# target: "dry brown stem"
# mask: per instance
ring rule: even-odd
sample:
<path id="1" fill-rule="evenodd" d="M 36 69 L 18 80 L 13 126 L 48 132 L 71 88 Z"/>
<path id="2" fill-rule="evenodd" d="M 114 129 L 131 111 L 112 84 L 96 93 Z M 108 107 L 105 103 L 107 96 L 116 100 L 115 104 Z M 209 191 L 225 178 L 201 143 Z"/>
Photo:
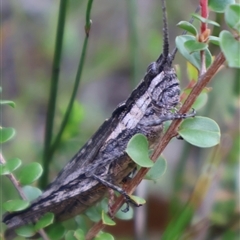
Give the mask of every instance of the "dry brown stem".
<path id="1" fill-rule="evenodd" d="M 202 91 L 212 79 L 217 72 L 225 61 L 225 57 L 221 51 L 215 59 L 213 63 L 205 73 L 199 77 L 198 81 L 194 87 L 186 100 L 182 106 L 179 112 L 184 113 L 188 112 L 195 101 Z M 161 154 L 171 139 L 177 135 L 177 130 L 182 120 L 178 119 L 173 121 L 156 148 L 152 154 L 151 159 L 155 162 Z M 149 169 L 147 168 L 141 168 L 134 178 L 130 181 L 125 190 L 128 194 L 132 194 L 135 189 L 139 184 L 147 173 Z M 100 221 L 94 225 L 89 231 L 86 236 L 86 240 L 90 240 L 97 235 L 99 231 L 103 229 L 105 225 Z M 123 204 L 124 200 L 123 196 L 120 196 L 112 207 L 112 214 L 115 214 Z"/>

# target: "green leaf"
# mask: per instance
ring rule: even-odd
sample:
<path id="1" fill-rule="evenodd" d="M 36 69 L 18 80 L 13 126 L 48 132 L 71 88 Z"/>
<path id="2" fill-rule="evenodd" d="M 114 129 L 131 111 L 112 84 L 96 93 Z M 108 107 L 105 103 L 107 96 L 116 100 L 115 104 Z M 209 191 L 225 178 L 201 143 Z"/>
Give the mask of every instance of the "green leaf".
<path id="1" fill-rule="evenodd" d="M 229 5 L 226 9 L 225 14 L 225 20 L 229 27 L 231 27 L 231 28 L 236 30 L 239 34 L 240 32 L 240 16 L 239 18 L 240 12 L 240 4 L 231 4 L 233 5 Z"/>
<path id="2" fill-rule="evenodd" d="M 33 201 L 34 200 L 42 194 L 42 192 L 39 188 L 31 186 L 25 186 L 22 188 L 24 193 L 26 197 L 29 201 Z"/>
<path id="3" fill-rule="evenodd" d="M 192 107 L 193 108 L 196 110 L 198 110 L 202 108 L 207 103 L 208 97 L 207 93 L 203 92 L 197 97 L 197 98 Z"/>
<path id="4" fill-rule="evenodd" d="M 218 125 L 214 120 L 204 117 L 194 117 L 196 118 L 188 119 L 184 120 L 180 126 L 178 132 L 180 136 L 184 138 L 184 140 L 185 140 L 191 144 L 202 148 L 211 147 L 217 145 L 220 141 L 220 130 Z"/>
<path id="5" fill-rule="evenodd" d="M 42 167 L 39 163 L 35 162 L 34 162 L 27 165 L 22 168 L 19 177 L 19 182 L 23 185 L 25 185 L 30 184 L 38 179 L 41 175 L 43 171 Z"/>
<path id="6" fill-rule="evenodd" d="M 101 232 L 93 239 L 96 240 L 114 240 L 114 238 L 111 234 L 102 232 Z"/>
<path id="7" fill-rule="evenodd" d="M 15 108 L 15 103 L 13 101 L 5 100 L 0 100 L 0 105 L 6 105 L 4 104 L 11 106 L 13 108 Z"/>
<path id="8" fill-rule="evenodd" d="M 152 160 L 149 157 L 148 151 L 149 151 L 148 147 L 148 143 L 147 139 L 144 135 L 140 134 L 137 134 L 133 136 L 128 143 L 126 150 L 127 153 L 132 160 L 140 166 L 143 167 L 152 167 L 154 164 Z"/>
<path id="9" fill-rule="evenodd" d="M 77 226 L 81 228 L 82 231 L 86 234 L 88 232 L 89 228 L 88 221 L 86 220 L 90 219 L 86 216 L 82 214 L 81 215 L 77 215 L 75 218 L 75 220 L 77 224 Z"/>
<path id="10" fill-rule="evenodd" d="M 209 8 L 212 8 L 210 9 L 216 12 L 224 12 L 227 5 L 234 3 L 235 3 L 235 0 L 209 0 L 208 2 Z"/>
<path id="11" fill-rule="evenodd" d="M 0 127 L 0 143 L 2 143 L 6 142 L 14 137 L 15 133 L 15 129 L 9 127 L 9 128 Z"/>
<path id="12" fill-rule="evenodd" d="M 189 32 L 195 36 L 199 35 L 198 34 L 197 29 L 193 26 L 194 25 L 186 21 L 181 21 L 176 25 L 183 29 Z"/>
<path id="13" fill-rule="evenodd" d="M 7 166 L 7 163 L 3 163 L 5 164 L 0 164 L 0 175 L 6 175 L 10 173 L 10 172 Z"/>
<path id="14" fill-rule="evenodd" d="M 130 198 L 139 205 L 142 205 L 146 203 L 146 200 L 138 196 L 132 195 L 130 195 Z"/>
<path id="15" fill-rule="evenodd" d="M 82 229 L 77 229 L 74 233 L 74 237 L 78 240 L 85 240 L 85 235 Z"/>
<path id="16" fill-rule="evenodd" d="M 192 207 L 188 206 L 180 212 L 181 213 L 176 216 L 168 225 L 162 236 L 161 240 L 179 239 L 179 238 L 187 228 L 192 218 L 194 213 L 194 209 Z"/>
<path id="17" fill-rule="evenodd" d="M 99 202 L 96 206 L 99 212 L 102 212 L 103 209 L 106 213 L 108 211 L 109 207 L 108 203 L 109 205 L 109 199 L 107 198 L 103 198 L 100 203 Z"/>
<path id="18" fill-rule="evenodd" d="M 20 211 L 26 209 L 30 204 L 30 202 L 25 200 L 17 199 L 15 200 L 10 200 L 4 203 L 3 204 L 3 208 L 7 211 L 11 212 L 16 211 Z"/>
<path id="19" fill-rule="evenodd" d="M 47 232 L 49 239 L 54 240 L 58 240 L 63 239 L 63 237 L 65 233 L 65 229 L 61 223 L 54 223 L 47 228 Z"/>
<path id="20" fill-rule="evenodd" d="M 194 80 L 196 82 L 198 79 L 198 74 L 199 76 L 197 68 L 194 66 L 189 62 L 187 62 L 187 70 L 188 78 L 190 81 Z"/>
<path id="21" fill-rule="evenodd" d="M 128 212 L 124 212 L 121 210 L 125 208 L 123 208 L 118 210 L 118 211 L 115 216 L 116 216 L 116 218 L 124 220 L 129 220 L 133 218 L 133 213 L 134 213 L 132 208 L 130 205 L 129 210 Z"/>
<path id="22" fill-rule="evenodd" d="M 196 52 L 207 49 L 208 45 L 205 43 L 198 42 L 197 40 L 189 40 L 184 43 L 185 48 L 189 51 L 190 54 L 194 52 Z"/>
<path id="23" fill-rule="evenodd" d="M 201 67 L 200 52 L 194 52 L 191 54 L 190 55 L 189 51 L 185 48 L 184 43 L 189 40 L 195 40 L 195 37 L 190 35 L 185 35 L 183 36 L 178 36 L 175 41 L 176 43 L 176 45 L 180 53 L 193 65 L 194 65 L 199 71 Z M 212 57 L 210 51 L 207 49 L 205 49 L 206 62 L 206 66 L 207 68 L 211 65 L 212 61 Z"/>
<path id="24" fill-rule="evenodd" d="M 53 223 L 54 219 L 54 214 L 50 212 L 47 213 L 42 216 L 38 221 L 35 226 L 35 230 L 37 231 L 44 228 Z"/>
<path id="25" fill-rule="evenodd" d="M 209 42 L 215 44 L 215 45 L 220 46 L 220 41 L 219 37 L 211 36 L 209 36 Z"/>
<path id="26" fill-rule="evenodd" d="M 75 236 L 74 235 L 74 231 L 73 230 L 69 230 L 65 236 L 65 239 L 68 240 L 76 240 Z"/>
<path id="27" fill-rule="evenodd" d="M 228 63 L 229 67 L 236 68 L 240 68 L 240 60 L 239 56 L 240 42 L 235 39 L 231 33 L 225 30 L 223 30 L 220 34 L 220 46 Z"/>
<path id="28" fill-rule="evenodd" d="M 90 218 L 90 220 L 94 222 L 98 222 L 101 218 L 101 213 L 99 213 L 96 207 L 97 206 L 94 206 L 89 208 L 83 213 L 86 215 Z"/>
<path id="29" fill-rule="evenodd" d="M 113 226 L 117 224 L 103 211 L 102 212 L 102 220 L 105 225 L 108 225 Z"/>
<path id="30" fill-rule="evenodd" d="M 21 164 L 21 160 L 17 158 L 13 158 L 8 160 L 7 161 L 7 162 L 1 165 L 0 166 L 0 175 L 4 175 L 12 173 L 12 172 L 18 168 Z"/>
<path id="31" fill-rule="evenodd" d="M 15 230 L 15 231 L 18 235 L 26 238 L 31 237 L 36 234 L 36 230 L 35 232 L 34 227 L 33 225 L 26 225 L 21 227 L 20 227 L 16 229 Z"/>
<path id="32" fill-rule="evenodd" d="M 150 180 L 157 181 L 166 171 L 167 167 L 167 163 L 165 159 L 161 156 L 160 156 L 154 164 L 154 165 L 148 172 L 145 177 L 145 179 Z"/>
<path id="33" fill-rule="evenodd" d="M 219 27 L 221 26 L 216 22 L 203 17 L 197 14 L 193 13 L 192 16 L 193 17 L 198 20 L 202 22 L 202 23 L 206 23 L 209 24 Z"/>

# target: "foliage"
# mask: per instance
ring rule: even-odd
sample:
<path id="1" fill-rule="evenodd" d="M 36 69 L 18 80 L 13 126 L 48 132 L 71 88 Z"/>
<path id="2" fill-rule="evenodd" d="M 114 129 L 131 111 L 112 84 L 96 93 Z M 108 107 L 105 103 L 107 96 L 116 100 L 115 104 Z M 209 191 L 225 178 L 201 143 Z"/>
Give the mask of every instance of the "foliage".
<path id="1" fill-rule="evenodd" d="M 179 159 L 172 185 L 172 195 L 169 201 L 174 218 L 163 231 L 163 239 L 174 239 L 178 237 L 195 236 L 190 227 L 198 226 L 191 221 L 206 197 L 210 186 L 219 167 L 220 161 L 225 161 L 224 175 L 219 181 L 221 185 L 225 185 L 224 189 L 235 195 L 236 188 L 233 175 L 239 154 L 239 136 L 230 120 L 234 117 L 236 109 L 234 103 L 240 92 L 234 89 L 236 96 L 227 102 L 224 94 L 225 86 L 230 84 L 231 79 L 226 78 L 222 83 L 214 86 L 212 90 L 206 87 L 199 96 L 193 107 L 199 111 L 198 116 L 193 119 L 187 119 L 179 126 L 178 133 L 186 142 L 202 148 L 216 146 L 220 141 L 227 142 L 225 135 L 231 136 L 233 144 L 226 149 L 221 145 L 208 152 L 199 154 L 195 153 L 192 157 L 195 165 L 199 167 L 199 163 L 194 160 L 205 161 L 201 166 L 197 183 L 191 185 L 193 177 L 188 171 L 187 159 L 191 158 L 190 147 L 186 144 L 183 152 Z M 98 49 L 91 45 L 89 55 L 93 54 L 91 48 L 98 53 L 92 63 L 97 68 L 92 71 L 92 66 L 84 65 L 91 27 L 90 15 L 93 1 L 88 1 L 86 15 L 85 33 L 86 33 L 78 63 L 76 76 L 74 83 L 70 81 L 60 88 L 59 75 L 59 69 L 66 56 L 62 57 L 64 26 L 67 22 L 66 13 L 67 8 L 66 1 L 61 0 L 59 12 L 58 29 L 56 40 L 54 62 L 52 71 L 51 88 L 49 92 L 48 115 L 44 147 L 43 149 L 36 148 L 32 151 L 43 152 L 43 161 L 42 165 L 36 162 L 26 164 L 17 157 L 8 157 L 6 163 L 0 164 L 0 174 L 4 177 L 14 174 L 21 187 L 23 194 L 26 198 L 22 200 L 11 196 L 2 204 L 5 211 L 19 211 L 29 206 L 29 202 L 37 198 L 41 193 L 40 187 L 30 186 L 42 176 L 40 183 L 42 189 L 49 182 L 48 178 L 51 171 L 50 165 L 54 159 L 61 159 L 61 154 L 66 151 L 72 152 L 72 139 L 80 133 L 76 125 L 83 121 L 86 113 L 85 124 L 92 121 L 86 112 L 90 105 L 80 104 L 75 103 L 83 68 L 89 73 L 89 77 L 83 75 L 87 79 L 102 76 L 102 70 L 98 69 L 98 63 L 104 70 L 107 65 L 111 68 L 118 66 L 116 58 L 121 58 L 122 51 L 115 46 L 111 53 L 110 44 L 104 44 Z M 178 26 L 188 32 L 188 34 L 179 36 L 175 40 L 177 48 L 187 61 L 188 86 L 183 90 L 182 98 L 184 102 L 196 82 L 203 65 L 201 54 L 205 53 L 205 65 L 207 69 L 211 66 L 215 54 L 211 50 L 212 46 L 217 47 L 224 55 L 230 68 L 240 68 L 239 53 L 240 46 L 239 39 L 240 30 L 239 15 L 240 6 L 231 0 L 220 1 L 210 0 L 209 6 L 213 12 L 221 12 L 229 29 L 225 30 L 221 28 L 222 24 L 199 15 L 193 15 L 200 25 L 206 23 L 215 29 L 220 29 L 217 36 L 211 35 L 209 31 L 203 32 L 191 23 L 184 21 L 179 22 Z M 91 222 L 97 222 L 101 220 L 107 225 L 116 225 L 114 221 L 107 215 L 108 208 L 106 198 L 103 201 L 85 211 L 83 215 L 76 217 L 69 226 L 54 222 L 54 215 L 49 213 L 42 217 L 35 225 L 27 225 L 16 230 L 18 235 L 24 237 L 31 237 L 42 228 L 46 227 L 46 231 L 50 239 L 80 239 L 84 239 Z M 164 173 L 168 172 L 166 158 L 162 156 L 154 163 L 149 157 L 148 143 L 143 135 L 136 135 L 130 140 L 126 151 L 133 160 L 141 167 L 151 167 L 145 178 L 157 183 L 162 182 L 169 187 L 169 183 L 164 183 Z M 203 218 L 211 222 L 211 227 L 207 233 L 210 238 L 217 237 L 216 228 L 220 226 L 224 229 L 222 237 L 230 236 L 232 240 L 236 235 L 229 223 L 231 218 L 236 215 L 236 202 L 232 200 L 226 201 L 217 199 L 209 204 L 213 210 L 206 213 Z M 138 39 L 134 34 L 131 38 L 131 63 L 133 67 L 133 80 L 131 85 L 136 82 L 138 70 L 140 69 L 136 50 L 137 44 L 133 43 Z M 14 128 L 2 126 L 0 130 L 1 142 L 7 145 L 14 137 L 23 137 L 26 142 L 27 136 L 17 133 Z M 12 107 L 17 115 L 18 107 L 22 103 L 9 100 L 1 100 L 0 103 L 3 108 Z M 125 214 L 119 210 L 115 218 L 128 220 L 133 218 L 133 211 L 131 207 L 129 212 Z M 94 239 L 114 239 L 112 234 L 100 232 Z M 181 196 L 187 194 L 185 189 L 193 187 L 193 194 L 188 193 L 188 199 L 181 201 Z M 132 21 L 131 29 L 137 30 L 133 18 L 137 15 L 130 12 L 129 16 Z M 157 37 L 148 29 L 144 33 L 149 30 L 148 43 Z M 67 47 L 74 57 L 77 51 L 69 44 Z M 134 200 L 144 205 L 145 200 L 131 195 Z M 229 131 L 220 136 L 220 129 L 225 128 L 230 125 Z M 40 83 L 34 82 L 26 86 L 31 93 L 31 88 Z M 68 101 L 66 109 L 60 118 L 58 112 L 64 107 Z M 73 86 L 70 95 L 64 88 L 69 85 Z M 39 90 L 35 95 L 40 97 L 45 90 Z M 160 50 L 153 49 L 157 44 L 152 44 L 150 51 L 155 52 Z M 73 78 L 73 74 L 69 72 L 65 77 L 68 79 Z M 236 76 L 235 86 L 239 86 L 239 80 Z M 213 97 L 214 88 L 219 90 Z M 206 115 L 211 118 L 199 116 L 199 114 Z M 189 199 L 189 205 L 183 206 Z M 24 120 L 29 117 L 24 114 Z M 74 12 L 73 6 L 69 11 Z M 96 102 L 91 105 L 94 109 Z M 136 34 L 136 30 L 129 33 Z M 223 112 L 221 116 L 217 111 Z M 21 128 L 16 128 L 18 132 Z"/>

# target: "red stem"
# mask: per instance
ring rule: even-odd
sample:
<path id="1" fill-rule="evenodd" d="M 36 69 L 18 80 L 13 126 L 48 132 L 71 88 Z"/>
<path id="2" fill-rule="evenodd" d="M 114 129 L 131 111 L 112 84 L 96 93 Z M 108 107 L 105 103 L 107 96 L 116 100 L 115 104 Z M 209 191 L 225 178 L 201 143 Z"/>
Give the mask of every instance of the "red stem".
<path id="1" fill-rule="evenodd" d="M 208 0 L 200 0 L 201 12 L 201 16 L 205 18 L 208 18 Z M 207 28 L 207 23 L 201 23 L 201 33 L 204 33 Z"/>

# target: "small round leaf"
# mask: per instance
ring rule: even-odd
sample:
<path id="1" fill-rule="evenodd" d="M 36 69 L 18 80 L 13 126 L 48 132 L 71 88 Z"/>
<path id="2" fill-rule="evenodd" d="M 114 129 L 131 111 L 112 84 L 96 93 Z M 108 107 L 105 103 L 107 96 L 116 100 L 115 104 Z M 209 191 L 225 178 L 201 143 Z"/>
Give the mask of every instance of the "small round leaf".
<path id="1" fill-rule="evenodd" d="M 16 229 L 15 231 L 18 235 L 26 238 L 31 237 L 36 234 L 36 230 L 35 232 L 34 227 L 33 225 L 25 225 L 27 226 L 23 226 Z"/>
<path id="2" fill-rule="evenodd" d="M 197 40 L 189 40 L 184 43 L 185 48 L 189 51 L 190 54 L 194 52 L 196 52 L 207 49 L 208 45 L 205 43 L 198 42 Z"/>
<path id="3" fill-rule="evenodd" d="M 194 25 L 186 21 L 182 21 L 180 22 L 176 25 L 183 29 L 189 32 L 195 36 L 199 35 L 198 34 L 197 29 L 193 26 Z"/>
<path id="4" fill-rule="evenodd" d="M 54 214 L 49 212 L 47 213 L 42 217 L 39 220 L 36 224 L 34 228 L 35 228 L 36 232 L 37 231 L 44 228 L 53 223 L 54 219 Z"/>
<path id="5" fill-rule="evenodd" d="M 209 42 L 215 44 L 215 45 L 220 46 L 220 41 L 219 37 L 211 36 L 209 36 Z"/>
<path id="6" fill-rule="evenodd" d="M 113 226 L 117 224 L 103 211 L 102 212 L 102 220 L 105 225 L 108 225 Z"/>
<path id="7" fill-rule="evenodd" d="M 233 29 L 235 29 L 239 34 L 240 32 L 240 20 L 239 16 L 240 12 L 240 4 L 231 4 L 233 5 L 229 5 L 226 9 L 225 14 L 225 20 L 228 25 Z"/>
<path id="8" fill-rule="evenodd" d="M 143 167 L 152 167 L 154 163 L 153 162 L 149 157 L 149 155 L 148 151 L 149 151 L 148 147 L 148 143 L 147 139 L 144 135 L 140 134 L 137 134 L 133 136 L 128 143 L 126 150 L 127 153 L 132 160 L 140 166 Z"/>
<path id="9" fill-rule="evenodd" d="M 9 169 L 8 168 L 6 163 L 2 164 L 0 164 L 0 175 L 6 175 L 10 173 Z"/>
<path id="10" fill-rule="evenodd" d="M 146 203 L 146 200 L 138 196 L 132 195 L 130 195 L 130 198 L 139 205 L 142 205 Z"/>
<path id="11" fill-rule="evenodd" d="M 231 33 L 225 30 L 223 30 L 220 34 L 220 45 L 225 57 L 228 62 L 229 67 L 238 68 L 240 68 L 240 60 L 239 56 L 240 42 L 235 39 Z"/>
<path id="12" fill-rule="evenodd" d="M 198 79 L 198 75 L 199 75 L 197 68 L 194 66 L 189 62 L 187 62 L 187 69 L 188 79 L 191 81 L 195 81 L 195 83 Z"/>
<path id="13" fill-rule="evenodd" d="M 10 172 L 12 172 L 18 168 L 21 164 L 23 162 L 18 158 L 11 158 L 13 159 L 9 159 L 7 162 L 7 166 Z"/>
<path id="14" fill-rule="evenodd" d="M 95 206 L 88 208 L 84 213 L 89 219 L 90 217 L 90 220 L 94 222 L 98 222 L 101 218 L 101 213 L 99 213 L 96 207 L 97 206 Z"/>
<path id="15" fill-rule="evenodd" d="M 165 159 L 161 156 L 160 156 L 154 164 L 154 165 L 148 172 L 145 177 L 145 179 L 150 180 L 157 181 L 166 171 L 167 167 L 167 163 Z"/>
<path id="16" fill-rule="evenodd" d="M 124 207 L 123 205 L 122 209 L 119 209 L 115 216 L 116 216 L 116 218 L 124 220 L 129 220 L 133 218 L 133 213 L 134 213 L 132 208 L 130 205 L 129 210 L 130 211 L 124 212 L 121 210 L 125 208 Z"/>
<path id="17" fill-rule="evenodd" d="M 6 142 L 12 138 L 14 137 L 15 133 L 15 129 L 11 128 L 1 128 L 0 126 L 0 143 Z"/>
<path id="18" fill-rule="evenodd" d="M 185 35 L 183 36 L 178 36 L 175 41 L 176 43 L 176 45 L 180 53 L 193 65 L 199 70 L 201 69 L 201 63 L 200 52 L 194 52 L 190 54 L 188 50 L 185 48 L 184 43 L 187 41 L 191 40 L 195 40 L 195 37 L 190 35 Z M 203 51 L 205 52 L 206 60 L 206 66 L 207 68 L 211 65 L 212 61 L 212 57 L 210 52 L 207 48 Z"/>
<path id="19" fill-rule="evenodd" d="M 13 108 L 15 108 L 15 103 L 13 101 L 5 100 L 0 100 L 0 104 L 3 105 L 8 105 L 12 107 Z"/>
<path id="20" fill-rule="evenodd" d="M 65 233 L 65 229 L 61 223 L 54 223 L 47 228 L 47 232 L 49 239 L 54 240 L 58 240 L 63 239 L 63 237 Z"/>
<path id="21" fill-rule="evenodd" d="M 0 175 L 4 175 L 12 173 L 12 172 L 18 168 L 21 164 L 21 160 L 17 158 L 13 158 L 8 160 L 7 161 L 7 162 L 3 164 L 0 164 Z"/>
<path id="22" fill-rule="evenodd" d="M 76 240 L 76 238 L 74 236 L 74 231 L 72 230 L 70 230 L 66 233 L 65 238 L 67 240 Z"/>
<path id="23" fill-rule="evenodd" d="M 33 201 L 34 200 L 42 194 L 42 192 L 39 188 L 27 185 L 28 186 L 25 186 L 22 188 L 24 193 L 26 197 L 29 201 Z"/>
<path id="24" fill-rule="evenodd" d="M 114 238 L 111 234 L 102 232 L 101 232 L 93 239 L 96 240 L 114 240 Z"/>
<path id="25" fill-rule="evenodd" d="M 205 18 L 199 15 L 194 13 L 195 14 L 192 14 L 193 17 L 197 19 L 203 23 L 205 23 L 210 24 L 215 26 L 220 27 L 220 26 L 217 22 L 210 20 L 207 18 Z"/>
<path id="26" fill-rule="evenodd" d="M 209 6 L 213 11 L 218 12 L 224 12 L 227 5 L 234 3 L 235 3 L 235 0 L 209 0 L 208 3 Z"/>
<path id="27" fill-rule="evenodd" d="M 30 204 L 30 202 L 25 200 L 17 199 L 15 200 L 10 200 L 4 203 L 3 204 L 3 208 L 8 211 L 11 212 L 16 211 L 20 211 L 26 209 Z"/>
<path id="28" fill-rule="evenodd" d="M 85 240 L 85 235 L 83 230 L 81 229 L 77 229 L 74 233 L 74 237 L 78 240 Z"/>
<path id="29" fill-rule="evenodd" d="M 211 119 L 204 117 L 194 117 L 196 118 L 188 119 L 184 120 L 182 124 L 180 125 L 178 133 L 182 137 L 188 142 L 193 145 L 204 148 L 209 147 L 211 147 L 217 145 L 220 141 L 220 131 L 219 127 L 217 123 Z"/>
<path id="30" fill-rule="evenodd" d="M 34 162 L 27 165 L 22 168 L 19 177 L 19 182 L 23 185 L 25 185 L 30 184 L 38 179 L 41 175 L 43 171 L 42 166 L 38 163 Z"/>
<path id="31" fill-rule="evenodd" d="M 196 110 L 198 110 L 202 108 L 207 103 L 208 97 L 207 93 L 203 92 L 197 97 L 197 98 L 192 107 L 193 108 Z"/>

